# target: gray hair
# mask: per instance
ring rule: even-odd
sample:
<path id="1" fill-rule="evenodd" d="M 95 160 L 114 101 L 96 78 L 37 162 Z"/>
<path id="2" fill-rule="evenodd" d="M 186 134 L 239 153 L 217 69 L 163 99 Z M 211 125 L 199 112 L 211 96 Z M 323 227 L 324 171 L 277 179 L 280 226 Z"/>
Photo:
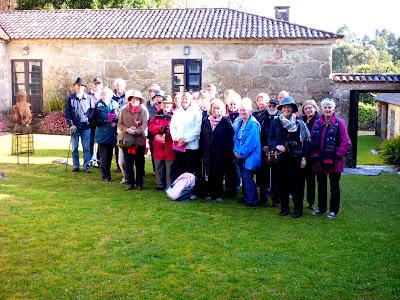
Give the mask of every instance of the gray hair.
<path id="1" fill-rule="evenodd" d="M 320 106 L 321 104 L 321 108 L 326 107 L 324 106 L 329 105 L 333 107 L 334 109 L 336 106 L 336 104 L 334 100 L 329 98 L 325 98 L 321 101 Z"/>
<path id="2" fill-rule="evenodd" d="M 240 104 L 239 103 L 239 108 L 241 107 L 250 113 L 251 113 L 253 109 L 252 104 L 252 100 L 250 98 L 246 97 L 245 97 L 243 99 L 242 97 Z"/>
<path id="3" fill-rule="evenodd" d="M 117 78 L 116 80 L 115 78 L 114 84 L 114 88 L 117 84 L 121 85 L 121 88 L 122 86 L 124 90 L 126 86 L 126 82 L 125 80 L 121 78 Z"/>

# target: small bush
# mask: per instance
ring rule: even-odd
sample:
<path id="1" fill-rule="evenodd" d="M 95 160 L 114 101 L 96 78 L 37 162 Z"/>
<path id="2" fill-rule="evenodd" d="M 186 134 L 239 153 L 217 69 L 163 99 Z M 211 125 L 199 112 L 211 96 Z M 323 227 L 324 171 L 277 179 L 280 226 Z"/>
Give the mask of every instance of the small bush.
<path id="1" fill-rule="evenodd" d="M 47 115 L 55 111 L 64 111 L 65 109 L 65 99 L 55 98 L 53 98 L 45 104 L 44 110 L 44 114 Z"/>
<path id="2" fill-rule="evenodd" d="M 59 111 L 53 111 L 44 118 L 41 122 L 39 127 L 39 131 L 40 133 L 49 134 L 53 134 L 68 135 L 69 133 L 69 127 L 63 114 L 63 112 Z"/>
<path id="3" fill-rule="evenodd" d="M 359 102 L 358 108 L 359 108 L 358 116 L 359 118 L 359 129 L 363 130 L 374 129 L 375 127 L 376 118 L 377 114 L 377 110 L 375 106 L 371 104 Z"/>
<path id="4" fill-rule="evenodd" d="M 11 131 L 13 126 L 11 120 L 6 114 L 2 113 L 0 113 L 0 132 L 9 132 Z"/>
<path id="5" fill-rule="evenodd" d="M 400 165 L 400 136 L 396 136 L 395 138 L 388 140 L 384 141 L 381 146 L 379 153 L 382 160 L 389 164 L 391 164 Z"/>

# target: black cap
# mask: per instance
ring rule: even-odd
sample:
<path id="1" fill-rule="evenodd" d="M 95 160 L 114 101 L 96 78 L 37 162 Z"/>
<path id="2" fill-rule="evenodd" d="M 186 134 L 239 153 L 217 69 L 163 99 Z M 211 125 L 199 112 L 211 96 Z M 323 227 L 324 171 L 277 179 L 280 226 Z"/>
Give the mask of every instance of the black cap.
<path id="1" fill-rule="evenodd" d="M 78 77 L 74 83 L 74 85 L 78 84 L 79 85 L 87 87 L 85 86 L 87 86 L 86 82 L 83 78 L 79 77 Z"/>
<path id="2" fill-rule="evenodd" d="M 102 83 L 102 79 L 99 77 L 95 77 L 93 81 L 93 83 Z"/>

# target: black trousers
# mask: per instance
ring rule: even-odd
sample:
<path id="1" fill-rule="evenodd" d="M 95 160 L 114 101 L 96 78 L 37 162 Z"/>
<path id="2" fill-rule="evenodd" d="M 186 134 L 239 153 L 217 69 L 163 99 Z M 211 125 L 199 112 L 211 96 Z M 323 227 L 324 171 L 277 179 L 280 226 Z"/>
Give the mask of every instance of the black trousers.
<path id="1" fill-rule="evenodd" d="M 278 178 L 279 184 L 279 197 L 281 201 L 281 210 L 289 212 L 289 194 L 293 195 L 292 196 L 295 211 L 301 213 L 303 212 L 303 202 L 300 196 L 299 190 L 300 164 L 300 159 L 287 156 L 277 165 Z"/>
<path id="2" fill-rule="evenodd" d="M 144 177 L 145 157 L 144 159 L 145 146 L 137 146 L 136 150 L 136 154 L 129 154 L 127 149 L 123 149 L 125 162 L 126 166 L 126 170 L 125 170 L 127 178 L 127 184 L 142 186 L 144 182 Z"/>
<path id="3" fill-rule="evenodd" d="M 105 144 L 98 144 L 100 156 L 100 165 L 103 179 L 111 179 L 111 172 L 110 174 L 111 163 L 113 155 L 114 146 L 113 145 Z"/>
<path id="4" fill-rule="evenodd" d="M 340 183 L 341 173 L 329 173 L 330 189 L 330 212 L 334 212 L 336 215 L 339 211 L 340 205 Z M 318 209 L 324 214 L 327 210 L 327 180 L 328 174 L 322 173 L 317 173 L 318 189 Z"/>
<path id="5" fill-rule="evenodd" d="M 312 161 L 307 159 L 306 166 L 304 169 L 301 169 L 300 174 L 300 185 L 299 189 L 301 199 L 304 200 L 304 195 L 305 185 L 307 188 L 307 201 L 310 205 L 314 205 L 315 201 L 316 176 L 316 174 L 312 172 Z"/>
<path id="6" fill-rule="evenodd" d="M 260 193 L 259 197 L 260 201 L 264 202 L 268 200 L 269 176 L 269 169 L 264 162 L 262 162 L 261 167 L 255 172 L 256 178 L 256 184 L 259 189 L 259 193 Z"/>
<path id="7" fill-rule="evenodd" d="M 200 175 L 199 174 L 200 168 L 200 161 L 199 150 L 191 150 L 187 149 L 186 152 L 175 151 L 175 162 L 176 170 L 177 174 L 175 175 L 178 177 L 182 174 L 186 172 L 192 173 L 196 176 Z"/>

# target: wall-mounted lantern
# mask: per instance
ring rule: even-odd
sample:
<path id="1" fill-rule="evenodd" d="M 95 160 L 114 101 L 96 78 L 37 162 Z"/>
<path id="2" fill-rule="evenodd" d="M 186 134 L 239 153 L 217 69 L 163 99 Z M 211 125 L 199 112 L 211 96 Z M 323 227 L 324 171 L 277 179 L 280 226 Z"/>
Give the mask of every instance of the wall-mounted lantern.
<path id="1" fill-rule="evenodd" d="M 29 46 L 24 46 L 23 49 L 23 54 L 25 55 L 29 55 L 29 50 L 30 52 Z"/>
<path id="2" fill-rule="evenodd" d="M 190 46 L 184 46 L 184 55 L 190 55 L 190 50 L 191 50 Z"/>

